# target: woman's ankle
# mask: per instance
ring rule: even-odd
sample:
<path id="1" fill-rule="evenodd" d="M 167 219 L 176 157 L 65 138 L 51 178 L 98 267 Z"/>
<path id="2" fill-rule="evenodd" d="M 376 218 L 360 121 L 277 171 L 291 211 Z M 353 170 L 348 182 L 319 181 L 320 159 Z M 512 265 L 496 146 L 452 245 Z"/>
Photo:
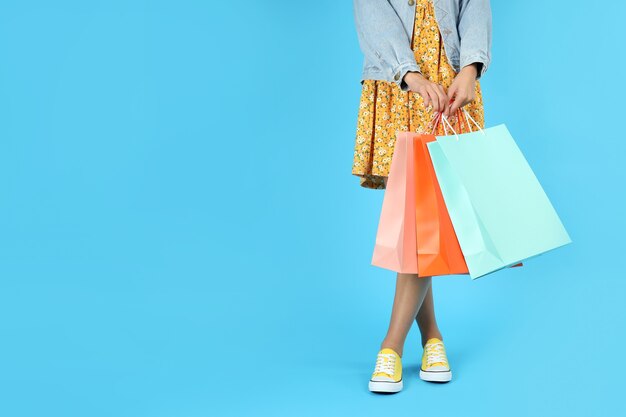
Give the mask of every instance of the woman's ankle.
<path id="1" fill-rule="evenodd" d="M 384 340 L 381 344 L 380 350 L 387 348 L 394 350 L 401 358 L 403 354 L 403 346 L 397 343 L 395 343 L 391 341 Z"/>
<path id="2" fill-rule="evenodd" d="M 441 333 L 437 328 L 436 330 L 425 332 L 421 334 L 421 342 L 423 347 L 429 339 L 435 338 L 439 339 L 443 341 L 443 337 Z"/>

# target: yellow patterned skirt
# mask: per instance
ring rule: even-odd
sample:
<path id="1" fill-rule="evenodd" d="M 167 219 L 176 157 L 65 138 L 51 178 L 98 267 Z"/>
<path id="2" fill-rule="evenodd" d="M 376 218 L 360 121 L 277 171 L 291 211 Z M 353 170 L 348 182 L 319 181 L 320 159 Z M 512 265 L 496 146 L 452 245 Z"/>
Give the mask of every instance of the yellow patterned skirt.
<path id="1" fill-rule="evenodd" d="M 408 91 L 402 91 L 398 85 L 387 80 L 363 80 L 358 116 L 352 173 L 360 177 L 360 185 L 366 188 L 385 189 L 384 179 L 388 175 L 396 138 L 397 131 L 409 131 L 429 134 L 432 130 L 431 121 L 433 117 L 432 110 L 425 108 L 421 95 Z M 434 12 L 433 0 L 417 0 L 416 13 L 411 45 L 422 75 L 429 80 L 442 85 L 446 91 L 451 84 L 456 74 L 454 70 L 448 62 Z M 479 126 L 484 127 L 483 104 L 479 81 L 476 81 L 476 99 L 464 107 Z M 456 129 L 463 133 L 470 131 L 466 123 L 459 124 L 452 115 L 450 121 Z M 445 135 L 443 124 L 438 124 L 435 135 Z"/>

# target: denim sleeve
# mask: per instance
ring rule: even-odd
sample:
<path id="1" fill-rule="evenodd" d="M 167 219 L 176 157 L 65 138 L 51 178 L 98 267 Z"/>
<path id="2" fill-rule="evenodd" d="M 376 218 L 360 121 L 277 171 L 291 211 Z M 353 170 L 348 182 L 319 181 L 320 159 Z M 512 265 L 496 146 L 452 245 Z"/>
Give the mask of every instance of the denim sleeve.
<path id="1" fill-rule="evenodd" d="M 408 71 L 420 71 L 410 44 L 409 37 L 398 15 L 388 0 L 353 0 L 353 5 L 355 21 L 360 48 L 369 61 L 377 63 L 387 76 L 388 81 L 394 82 L 404 91 L 408 91 L 408 86 L 401 81 Z"/>
<path id="2" fill-rule="evenodd" d="M 490 4 L 489 0 L 461 0 L 461 4 L 458 27 L 460 40 L 460 67 L 462 68 L 475 62 L 482 64 L 478 77 L 479 78 L 485 73 L 490 63 L 491 57 L 492 20 Z"/>

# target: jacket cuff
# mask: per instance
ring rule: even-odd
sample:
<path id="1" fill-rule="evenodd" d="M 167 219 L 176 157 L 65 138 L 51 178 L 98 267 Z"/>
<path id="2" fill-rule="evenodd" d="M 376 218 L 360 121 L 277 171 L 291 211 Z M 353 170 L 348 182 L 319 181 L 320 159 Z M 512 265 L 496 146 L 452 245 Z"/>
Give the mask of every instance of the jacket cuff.
<path id="1" fill-rule="evenodd" d="M 418 65 L 414 62 L 408 62 L 410 63 L 399 64 L 392 72 L 392 78 L 393 82 L 399 86 L 402 91 L 409 91 L 408 85 L 404 81 L 403 79 L 407 72 L 416 72 L 421 73 Z"/>
<path id="2" fill-rule="evenodd" d="M 461 58 L 460 68 L 463 68 L 474 63 L 479 63 L 481 68 L 477 75 L 477 80 L 481 78 L 481 77 L 487 70 L 489 64 L 489 60 L 486 56 L 482 54 L 477 54 L 479 55 L 474 55 L 466 57 Z"/>

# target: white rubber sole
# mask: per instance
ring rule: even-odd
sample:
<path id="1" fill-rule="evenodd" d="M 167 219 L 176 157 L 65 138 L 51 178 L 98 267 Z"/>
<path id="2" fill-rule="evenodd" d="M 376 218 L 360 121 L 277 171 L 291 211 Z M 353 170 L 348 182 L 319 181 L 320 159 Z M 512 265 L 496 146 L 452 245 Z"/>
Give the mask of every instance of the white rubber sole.
<path id="1" fill-rule="evenodd" d="M 449 371 L 428 372 L 421 370 L 419 375 L 422 380 L 430 382 L 449 382 L 452 378 L 452 373 L 453 372 Z"/>
<path id="2" fill-rule="evenodd" d="M 401 380 L 397 382 L 375 381 L 369 380 L 369 391 L 373 392 L 382 393 L 396 393 L 402 390 L 403 386 L 403 381 Z"/>

